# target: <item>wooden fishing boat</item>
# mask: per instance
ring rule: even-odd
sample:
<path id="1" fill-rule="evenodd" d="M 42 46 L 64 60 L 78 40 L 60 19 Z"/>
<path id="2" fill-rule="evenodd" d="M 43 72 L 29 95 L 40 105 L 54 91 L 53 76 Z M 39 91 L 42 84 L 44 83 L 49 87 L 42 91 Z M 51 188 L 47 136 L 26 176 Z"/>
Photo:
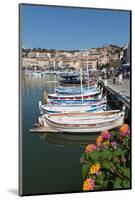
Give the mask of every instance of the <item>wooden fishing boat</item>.
<path id="1" fill-rule="evenodd" d="M 41 101 L 39 101 L 39 109 L 41 114 L 46 113 L 60 113 L 71 112 L 69 113 L 74 112 L 97 112 L 102 111 L 106 109 L 106 103 L 104 101 L 100 101 L 100 103 L 90 104 L 78 104 L 56 105 L 42 105 Z"/>
<path id="2" fill-rule="evenodd" d="M 71 83 L 59 81 L 60 86 L 71 87 L 75 87 L 73 86 L 78 87 L 80 86 L 80 80 L 77 82 L 72 82 L 74 83 L 69 82 Z M 86 83 L 86 81 L 83 81 L 84 86 Z"/>
<path id="3" fill-rule="evenodd" d="M 39 77 L 43 76 L 42 75 L 42 72 L 37 70 L 32 72 L 32 76 Z"/>
<path id="4" fill-rule="evenodd" d="M 55 93 L 60 94 L 66 95 L 81 94 L 81 88 L 79 87 L 62 87 L 58 86 L 60 87 L 54 88 Z M 90 86 L 88 89 L 88 87 L 84 87 L 83 89 L 83 93 L 90 91 L 96 91 L 97 87 L 96 89 L 95 85 Z"/>
<path id="5" fill-rule="evenodd" d="M 77 89 L 78 90 L 79 89 L 80 91 L 80 85 L 76 86 L 64 86 L 60 85 L 54 88 L 62 91 L 68 89 Z M 97 82 L 96 84 L 90 85 L 90 88 L 97 88 Z M 83 86 L 83 89 L 87 89 L 88 87 L 89 86 L 85 86 L 84 88 Z"/>
<path id="6" fill-rule="evenodd" d="M 79 100 L 83 98 L 84 99 L 89 99 L 100 94 L 100 90 L 98 89 L 94 91 L 87 91 L 82 94 L 78 94 L 68 95 L 59 95 L 55 93 L 51 94 L 48 94 L 48 98 L 51 99 L 67 100 Z"/>
<path id="7" fill-rule="evenodd" d="M 69 73 L 60 74 L 60 77 L 63 79 L 59 80 L 60 84 L 67 84 L 71 85 L 76 84 L 81 84 L 81 82 L 79 78 L 78 77 L 80 74 L 76 72 L 67 72 Z M 84 84 L 84 81 L 83 82 Z"/>
<path id="8" fill-rule="evenodd" d="M 69 78 L 71 79 L 62 80 L 58 81 L 60 82 L 60 84 L 66 85 L 66 84 L 70 85 L 77 84 L 81 84 L 81 81 L 78 79 L 73 79 Z M 83 80 L 83 85 L 85 82 L 85 80 Z"/>
<path id="9" fill-rule="evenodd" d="M 106 96 L 103 97 L 102 93 L 100 94 L 90 98 L 72 99 L 63 99 L 65 100 L 61 99 L 53 99 L 47 98 L 47 103 L 50 104 L 61 104 L 59 105 L 64 104 L 93 104 L 98 103 L 103 100 L 107 102 L 106 97 Z"/>
<path id="10" fill-rule="evenodd" d="M 64 73 L 60 74 L 60 77 L 66 79 L 70 79 L 73 78 L 71 79 L 77 78 L 80 74 L 76 72 L 66 72 L 68 73 Z"/>
<path id="11" fill-rule="evenodd" d="M 91 133 L 103 131 L 112 129 L 120 126 L 124 121 L 125 111 L 115 110 L 110 110 L 112 111 L 108 111 L 93 113 L 70 113 L 50 114 L 44 114 L 40 117 L 39 118 L 39 122 L 41 126 L 45 126 L 46 123 L 52 128 L 59 131 L 59 132 L 63 132 L 78 133 L 78 132 L 85 133 Z"/>

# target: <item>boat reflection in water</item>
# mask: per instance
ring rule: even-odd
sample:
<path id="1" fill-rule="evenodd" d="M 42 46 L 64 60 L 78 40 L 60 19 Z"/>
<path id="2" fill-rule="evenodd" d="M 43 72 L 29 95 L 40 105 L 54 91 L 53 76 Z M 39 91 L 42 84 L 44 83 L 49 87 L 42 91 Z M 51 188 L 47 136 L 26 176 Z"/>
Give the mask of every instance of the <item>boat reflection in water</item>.
<path id="1" fill-rule="evenodd" d="M 94 133 L 89 135 L 90 134 L 82 134 L 84 135 L 77 133 L 79 134 L 71 134 L 73 135 L 65 133 L 64 134 L 60 133 L 40 133 L 42 134 L 38 134 L 40 135 L 40 139 L 41 139 L 48 143 L 53 144 L 60 146 L 70 145 L 73 146 L 83 146 L 81 147 L 85 146 L 90 143 L 95 143 L 95 139 L 97 138 L 98 134 Z"/>

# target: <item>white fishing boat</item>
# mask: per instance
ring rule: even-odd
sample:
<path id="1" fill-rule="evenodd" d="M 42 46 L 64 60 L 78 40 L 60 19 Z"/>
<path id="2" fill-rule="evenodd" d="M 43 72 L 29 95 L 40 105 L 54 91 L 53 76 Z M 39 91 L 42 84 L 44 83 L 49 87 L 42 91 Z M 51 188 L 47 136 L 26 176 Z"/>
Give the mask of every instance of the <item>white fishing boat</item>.
<path id="1" fill-rule="evenodd" d="M 25 70 L 25 75 L 28 76 L 41 77 L 43 75 L 41 71 L 39 70 L 31 71 L 33 70 Z"/>
<path id="2" fill-rule="evenodd" d="M 50 94 L 48 94 L 48 98 L 51 99 L 59 99 L 63 100 L 74 99 L 83 99 L 81 98 L 86 99 L 91 98 L 100 94 L 100 90 L 98 88 L 97 90 L 91 91 L 85 91 L 87 92 L 83 91 L 85 92 L 81 94 L 74 94 L 70 95 L 72 94 L 66 95 L 60 95 L 56 93 Z"/>
<path id="3" fill-rule="evenodd" d="M 37 77 L 41 77 L 42 76 L 42 72 L 37 70 L 32 72 L 32 76 Z"/>
<path id="4" fill-rule="evenodd" d="M 79 72 L 73 71 L 72 72 L 62 73 L 61 72 L 60 77 L 65 78 L 75 78 L 79 76 L 80 75 Z"/>
<path id="5" fill-rule="evenodd" d="M 60 132 L 64 132 L 77 133 L 79 132 L 84 133 L 91 133 L 103 131 L 112 129 L 120 126 L 124 121 L 125 111 L 115 110 L 110 110 L 112 111 L 108 111 L 93 113 L 70 113 L 50 114 L 43 114 L 43 115 L 39 117 L 39 124 L 44 127 L 46 126 L 46 124 L 52 128 Z"/>
<path id="6" fill-rule="evenodd" d="M 101 92 L 99 88 L 90 89 L 89 84 L 88 86 L 88 90 L 84 90 L 83 88 L 82 77 L 82 69 L 80 69 L 80 80 L 81 84 L 80 86 L 80 90 L 79 94 L 73 93 L 72 95 L 69 91 L 69 94 L 59 94 L 55 93 L 51 94 L 48 94 L 48 99 L 68 100 L 79 100 L 81 99 L 83 103 L 84 98 L 85 99 L 90 99 L 96 97 L 100 94 L 101 94 Z"/>
<path id="7" fill-rule="evenodd" d="M 25 70 L 24 75 L 27 76 L 32 76 L 32 71 L 30 70 Z"/>
<path id="8" fill-rule="evenodd" d="M 55 93 L 60 94 L 68 95 L 75 94 L 81 94 L 81 90 L 80 87 L 63 87 L 59 86 L 59 87 L 54 88 Z M 88 91 L 96 91 L 97 89 L 95 85 L 90 86 L 89 88 L 85 87 L 83 89 L 83 93 L 87 92 Z"/>
<path id="9" fill-rule="evenodd" d="M 95 103 L 91 104 L 90 103 L 78 104 L 67 104 L 63 105 L 65 104 L 59 105 L 44 105 L 40 102 L 42 101 L 39 101 L 39 109 L 41 114 L 46 113 L 64 113 L 71 112 L 69 113 L 74 112 L 95 112 L 102 111 L 106 109 L 106 102 L 105 100 L 101 100 L 99 103 Z"/>
<path id="10" fill-rule="evenodd" d="M 47 97 L 49 96 L 45 95 L 46 100 L 48 104 L 54 104 L 52 105 L 56 104 L 60 105 L 61 104 L 80 104 L 87 103 L 91 103 L 91 104 L 100 102 L 102 100 L 106 100 L 106 96 L 103 97 L 103 94 L 101 90 L 101 93 L 98 95 L 91 97 L 90 96 L 87 98 L 82 95 L 80 99 L 76 98 L 72 99 L 51 99 Z"/>

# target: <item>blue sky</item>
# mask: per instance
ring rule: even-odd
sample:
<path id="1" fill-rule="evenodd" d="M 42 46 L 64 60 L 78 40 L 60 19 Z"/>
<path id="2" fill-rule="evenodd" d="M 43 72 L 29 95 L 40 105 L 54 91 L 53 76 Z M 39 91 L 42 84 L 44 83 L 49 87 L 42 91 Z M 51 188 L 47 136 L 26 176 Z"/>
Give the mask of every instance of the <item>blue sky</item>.
<path id="1" fill-rule="evenodd" d="M 95 47 L 100 47 L 106 44 L 114 44 L 122 46 L 127 42 L 129 42 L 130 32 L 130 15 L 129 11 L 117 11 L 107 10 L 89 9 L 58 7 L 35 6 L 29 5 L 22 5 L 22 22 L 21 20 L 22 28 L 22 45 L 27 48 L 36 48 L 41 47 L 39 48 L 58 49 L 83 49 Z"/>

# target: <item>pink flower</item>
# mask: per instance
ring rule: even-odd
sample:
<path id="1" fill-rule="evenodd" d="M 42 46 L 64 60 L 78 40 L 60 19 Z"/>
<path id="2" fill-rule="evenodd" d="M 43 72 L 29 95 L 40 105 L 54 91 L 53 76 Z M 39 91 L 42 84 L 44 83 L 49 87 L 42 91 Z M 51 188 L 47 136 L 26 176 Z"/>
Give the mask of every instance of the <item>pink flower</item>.
<path id="1" fill-rule="evenodd" d="M 104 140 L 105 139 L 109 139 L 111 136 L 110 132 L 108 131 L 103 131 L 101 134 Z"/>
<path id="2" fill-rule="evenodd" d="M 120 126 L 119 130 L 120 134 L 124 136 L 128 135 L 130 131 L 129 126 L 128 124 L 124 124 Z"/>
<path id="3" fill-rule="evenodd" d="M 89 191 L 94 189 L 95 185 L 95 180 L 91 178 L 88 178 L 84 181 L 83 186 L 83 191 Z"/>
<path id="4" fill-rule="evenodd" d="M 90 144 L 86 146 L 85 151 L 86 153 L 91 152 L 92 152 L 97 149 L 96 145 L 94 144 Z"/>
<path id="5" fill-rule="evenodd" d="M 100 147 L 101 146 L 103 141 L 103 137 L 101 135 L 97 137 L 96 142 L 97 147 Z"/>
<path id="6" fill-rule="evenodd" d="M 128 124 L 122 124 L 119 129 L 119 134 L 120 132 L 119 137 L 120 141 L 124 141 L 123 140 L 127 135 L 128 137 L 130 133 L 130 129 Z"/>

